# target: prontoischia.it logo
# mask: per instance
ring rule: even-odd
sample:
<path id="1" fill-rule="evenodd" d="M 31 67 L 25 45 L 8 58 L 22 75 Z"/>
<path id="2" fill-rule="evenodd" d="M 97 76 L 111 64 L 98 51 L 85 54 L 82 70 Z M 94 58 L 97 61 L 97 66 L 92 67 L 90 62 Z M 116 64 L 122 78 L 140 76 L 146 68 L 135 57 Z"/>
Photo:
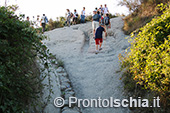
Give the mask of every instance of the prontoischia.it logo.
<path id="1" fill-rule="evenodd" d="M 102 108 L 111 107 L 122 107 L 120 106 L 125 107 L 160 107 L 159 101 L 160 103 L 160 98 L 158 97 L 154 97 L 153 100 L 152 104 L 153 105 L 149 104 L 149 100 L 147 99 L 143 99 L 140 97 L 139 97 L 136 99 L 135 99 L 131 97 L 129 99 L 125 99 L 119 100 L 121 99 L 115 99 L 112 97 L 111 97 L 108 99 L 103 99 L 100 97 L 99 97 L 96 99 L 79 99 L 75 97 L 69 97 L 68 102 L 69 107 L 71 107 L 76 104 L 79 108 L 80 106 L 85 107 L 100 107 L 98 108 L 104 107 Z M 65 101 L 62 97 L 58 97 L 54 99 L 54 105 L 57 107 L 63 107 L 65 103 Z"/>

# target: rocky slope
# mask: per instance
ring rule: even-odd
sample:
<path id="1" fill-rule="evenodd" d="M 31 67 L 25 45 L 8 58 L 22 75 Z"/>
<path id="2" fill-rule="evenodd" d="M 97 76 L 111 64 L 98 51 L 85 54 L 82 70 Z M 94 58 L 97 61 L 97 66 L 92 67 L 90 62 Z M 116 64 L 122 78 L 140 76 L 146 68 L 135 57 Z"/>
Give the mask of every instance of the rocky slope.
<path id="1" fill-rule="evenodd" d="M 109 29 L 109 35 L 106 40 L 104 40 L 103 45 L 103 49 L 99 54 L 95 55 L 95 44 L 92 38 L 92 27 L 91 22 L 84 24 L 76 25 L 69 27 L 62 28 L 53 30 L 45 33 L 45 35 L 49 37 L 49 40 L 42 41 L 47 45 L 51 52 L 64 62 L 66 71 L 69 75 L 69 79 L 71 80 L 71 83 L 75 92 L 76 97 L 80 99 L 91 99 L 100 97 L 103 99 L 109 99 L 111 96 L 115 99 L 121 99 L 125 98 L 123 95 L 123 84 L 120 78 L 122 73 L 120 71 L 118 55 L 130 45 L 126 39 L 125 40 L 126 34 L 125 36 L 122 30 L 123 24 L 123 20 L 119 17 L 117 18 L 111 19 L 111 29 Z M 123 107 L 117 108 L 87 108 L 81 107 L 82 113 L 127 113 L 129 112 L 128 108 L 121 108 Z"/>

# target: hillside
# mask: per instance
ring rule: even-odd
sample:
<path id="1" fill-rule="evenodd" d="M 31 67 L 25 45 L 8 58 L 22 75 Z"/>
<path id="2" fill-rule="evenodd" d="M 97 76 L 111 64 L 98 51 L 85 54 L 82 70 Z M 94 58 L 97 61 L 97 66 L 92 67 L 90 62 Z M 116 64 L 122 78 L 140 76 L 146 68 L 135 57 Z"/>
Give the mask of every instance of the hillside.
<path id="1" fill-rule="evenodd" d="M 140 29 L 138 28 L 142 27 L 152 20 L 154 18 L 162 14 L 163 13 L 160 9 L 158 5 L 158 4 L 162 3 L 165 4 L 170 3 L 169 0 L 137 0 L 141 2 L 142 3 L 136 6 L 134 11 L 124 18 L 124 23 L 125 23 L 123 27 L 124 32 L 125 34 L 129 34 L 134 31 Z M 125 4 L 129 7 L 127 8 L 131 8 L 134 4 L 136 2 L 132 3 L 134 2 L 128 2 L 130 3 L 129 5 Z M 131 1 L 129 0 L 124 0 L 127 1 Z"/>

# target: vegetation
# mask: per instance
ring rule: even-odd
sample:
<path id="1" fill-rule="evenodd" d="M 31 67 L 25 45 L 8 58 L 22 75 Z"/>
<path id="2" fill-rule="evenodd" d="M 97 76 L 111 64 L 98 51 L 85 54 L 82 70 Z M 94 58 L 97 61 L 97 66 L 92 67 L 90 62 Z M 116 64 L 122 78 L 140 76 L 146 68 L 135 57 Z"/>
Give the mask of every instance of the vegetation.
<path id="1" fill-rule="evenodd" d="M 49 70 L 48 69 L 48 62 L 47 62 L 49 54 L 50 54 L 46 46 L 41 43 L 41 39 L 46 38 L 40 34 L 38 35 L 36 32 L 36 30 L 30 27 L 29 22 L 23 21 L 22 22 L 22 17 L 19 17 L 14 14 L 15 13 L 9 10 L 10 9 L 4 7 L 0 7 L 0 63 L 0 112 L 3 113 L 15 113 L 28 112 L 30 107 L 28 106 L 32 105 L 36 105 L 38 104 L 36 100 L 40 99 L 40 95 L 42 88 L 46 86 L 40 83 L 47 75 L 49 78 L 49 83 L 50 81 L 50 76 L 48 73 L 45 75 L 40 76 L 40 73 L 45 69 Z M 37 59 L 43 65 L 41 69 L 37 63 Z"/>
<path id="2" fill-rule="evenodd" d="M 64 62 L 60 60 L 58 60 L 57 68 L 58 67 L 63 67 L 64 69 Z"/>
<path id="3" fill-rule="evenodd" d="M 131 34 L 132 39 L 131 37 L 130 41 L 131 43 L 130 52 L 124 54 L 119 56 L 122 62 L 121 61 L 122 68 L 126 68 L 128 74 L 125 74 L 125 82 L 126 88 L 127 88 L 134 91 L 133 88 L 136 89 L 135 84 L 146 92 L 149 91 L 154 92 L 152 96 L 159 95 L 161 98 L 162 105 L 166 108 L 170 107 L 169 101 L 170 103 L 170 7 L 166 5 L 165 7 L 162 2 L 162 4 L 158 5 L 163 13 L 161 16 L 155 17 L 152 21 L 148 23 L 143 27 L 139 29 L 139 32 L 136 36 L 135 32 Z M 143 91 L 142 95 L 144 96 L 145 93 Z"/>
<path id="4" fill-rule="evenodd" d="M 121 0 L 120 4 L 118 5 L 123 5 L 127 7 L 129 9 L 130 13 L 127 17 L 124 18 L 124 25 L 123 29 L 125 33 L 125 34 L 129 34 L 135 30 L 136 30 L 141 27 L 145 25 L 153 19 L 151 18 L 157 17 L 155 16 L 160 16 L 162 13 L 157 6 L 160 3 L 168 3 L 169 0 Z"/>

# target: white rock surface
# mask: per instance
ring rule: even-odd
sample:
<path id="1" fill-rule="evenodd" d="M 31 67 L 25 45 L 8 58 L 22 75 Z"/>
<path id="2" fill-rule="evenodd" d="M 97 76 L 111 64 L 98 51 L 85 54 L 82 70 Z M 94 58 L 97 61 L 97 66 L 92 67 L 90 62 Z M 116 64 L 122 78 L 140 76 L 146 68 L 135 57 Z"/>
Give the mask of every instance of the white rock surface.
<path id="1" fill-rule="evenodd" d="M 108 36 L 106 41 L 105 39 L 103 45 L 103 49 L 97 56 L 94 52 L 95 44 L 91 34 L 91 22 L 84 24 L 71 26 L 71 27 L 56 29 L 52 31 L 46 32 L 45 35 L 49 36 L 50 40 L 44 40 L 44 41 L 52 53 L 56 55 L 59 58 L 64 61 L 65 67 L 68 73 L 74 89 L 76 97 L 83 99 L 91 99 L 100 97 L 103 99 L 109 99 L 111 96 L 115 99 L 121 99 L 125 98 L 122 93 L 123 93 L 123 83 L 119 78 L 121 77 L 121 73 L 117 73 L 120 69 L 118 56 L 125 48 L 129 46 L 129 42 L 124 38 L 127 37 L 122 31 L 123 23 L 122 19 L 119 17 L 111 20 L 112 25 L 110 31 L 109 29 L 109 34 L 112 34 L 112 36 Z M 121 107 L 119 108 L 82 108 L 82 113 L 128 113 L 130 109 Z M 87 40 L 90 35 L 90 41 Z M 54 112 L 49 112 L 52 113 Z"/>

